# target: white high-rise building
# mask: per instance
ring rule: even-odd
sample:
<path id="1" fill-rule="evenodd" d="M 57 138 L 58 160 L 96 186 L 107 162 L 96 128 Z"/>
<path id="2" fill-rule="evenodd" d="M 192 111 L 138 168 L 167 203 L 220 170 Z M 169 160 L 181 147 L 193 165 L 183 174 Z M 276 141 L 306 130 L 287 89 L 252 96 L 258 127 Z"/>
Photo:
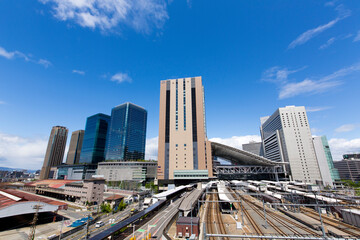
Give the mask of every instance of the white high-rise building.
<path id="1" fill-rule="evenodd" d="M 285 162 L 290 163 L 284 167 L 287 172 L 291 174 L 293 180 L 298 180 L 306 182 L 314 183 L 322 180 L 315 152 L 310 129 L 306 113 L 305 107 L 286 106 L 285 108 L 279 108 L 270 116 L 261 118 L 261 135 L 263 143 L 265 157 L 271 160 L 279 162 Z"/>

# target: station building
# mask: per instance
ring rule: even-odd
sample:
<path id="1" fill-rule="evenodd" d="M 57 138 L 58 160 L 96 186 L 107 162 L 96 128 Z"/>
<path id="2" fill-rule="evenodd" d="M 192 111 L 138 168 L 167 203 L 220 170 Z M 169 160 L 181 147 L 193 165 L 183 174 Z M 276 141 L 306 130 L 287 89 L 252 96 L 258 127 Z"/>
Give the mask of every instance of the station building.
<path id="1" fill-rule="evenodd" d="M 91 179 L 79 181 L 75 180 L 43 180 L 31 182 L 24 185 L 24 190 L 38 194 L 52 197 L 64 200 L 72 201 L 80 204 L 91 203 L 95 204 L 99 204 L 103 201 L 103 197 L 105 180 L 101 178 L 97 178 L 95 179 Z"/>

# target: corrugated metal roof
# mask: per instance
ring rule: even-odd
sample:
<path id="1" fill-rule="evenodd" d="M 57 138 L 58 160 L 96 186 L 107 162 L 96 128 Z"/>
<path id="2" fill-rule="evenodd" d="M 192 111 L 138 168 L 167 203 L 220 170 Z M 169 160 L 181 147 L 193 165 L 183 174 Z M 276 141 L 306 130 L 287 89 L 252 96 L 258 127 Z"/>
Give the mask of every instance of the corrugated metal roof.
<path id="1" fill-rule="evenodd" d="M 13 189 L 1 189 L 1 191 L 21 199 L 22 200 L 16 201 L 4 195 L 0 195 L 0 208 L 6 207 L 15 204 L 19 202 L 30 201 L 38 201 L 46 203 L 53 205 L 62 206 L 66 206 L 67 204 L 62 202 L 47 198 L 43 197 L 33 194 Z"/>

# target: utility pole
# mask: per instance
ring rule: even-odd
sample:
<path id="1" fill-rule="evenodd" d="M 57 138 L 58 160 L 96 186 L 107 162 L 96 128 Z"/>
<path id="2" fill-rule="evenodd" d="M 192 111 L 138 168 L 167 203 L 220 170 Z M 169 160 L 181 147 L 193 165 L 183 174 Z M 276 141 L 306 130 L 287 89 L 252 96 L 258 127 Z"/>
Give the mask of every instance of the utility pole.
<path id="1" fill-rule="evenodd" d="M 90 214 L 88 214 L 87 222 L 86 227 L 86 234 L 85 239 L 88 239 L 89 235 L 89 222 Z"/>
<path id="2" fill-rule="evenodd" d="M 38 217 L 38 215 L 39 211 L 42 207 L 39 202 L 37 205 L 33 206 L 33 209 L 35 209 L 35 212 L 34 217 L 31 224 L 32 224 L 30 232 L 28 239 L 29 240 L 33 240 L 35 237 L 36 224 Z"/>
<path id="3" fill-rule="evenodd" d="M 323 237 L 326 238 L 326 235 L 323 222 L 321 214 L 321 211 L 319 206 L 318 203 L 316 192 L 315 191 L 313 192 L 315 197 L 317 210 L 318 210 L 320 220 L 322 233 L 323 233 Z"/>

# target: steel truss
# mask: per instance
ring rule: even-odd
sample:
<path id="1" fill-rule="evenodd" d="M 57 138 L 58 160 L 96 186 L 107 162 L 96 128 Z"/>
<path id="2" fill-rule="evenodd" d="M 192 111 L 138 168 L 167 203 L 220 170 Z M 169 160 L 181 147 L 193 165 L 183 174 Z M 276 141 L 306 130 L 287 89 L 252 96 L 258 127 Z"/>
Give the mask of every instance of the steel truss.
<path id="1" fill-rule="evenodd" d="M 235 174 L 279 174 L 284 173 L 283 168 L 280 166 L 259 166 L 235 165 L 230 165 L 228 166 L 217 166 L 213 169 L 215 174 L 230 174 L 228 175 Z"/>

